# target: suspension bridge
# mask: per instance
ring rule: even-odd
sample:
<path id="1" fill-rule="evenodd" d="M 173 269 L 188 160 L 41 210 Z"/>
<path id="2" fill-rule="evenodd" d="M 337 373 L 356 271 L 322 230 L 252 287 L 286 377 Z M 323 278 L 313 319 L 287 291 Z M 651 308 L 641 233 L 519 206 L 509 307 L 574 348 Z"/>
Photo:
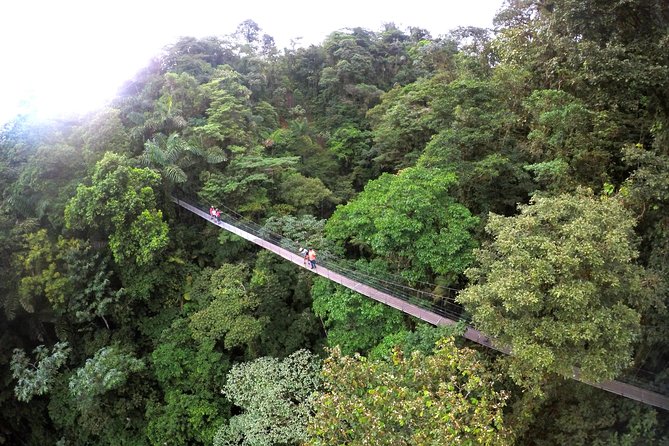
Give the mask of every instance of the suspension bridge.
<path id="1" fill-rule="evenodd" d="M 510 348 L 487 336 L 470 325 L 461 308 L 455 301 L 456 290 L 445 289 L 446 293 L 437 295 L 402 285 L 390 279 L 372 276 L 343 265 L 330 259 L 320 257 L 317 268 L 310 271 L 365 296 L 436 326 L 453 325 L 463 321 L 467 324 L 464 334 L 465 338 L 471 341 L 506 354 L 511 354 Z M 208 212 L 177 197 L 171 197 L 176 204 L 215 225 L 263 248 L 297 265 L 303 265 L 303 257 L 297 254 L 299 247 L 296 242 L 273 233 L 258 225 L 232 213 L 222 213 L 219 220 L 212 219 Z M 609 392 L 662 409 L 669 410 L 669 396 L 659 392 L 641 387 L 639 381 L 634 384 L 622 381 L 612 380 L 594 383 L 581 379 L 578 368 L 574 368 L 573 379 Z"/>

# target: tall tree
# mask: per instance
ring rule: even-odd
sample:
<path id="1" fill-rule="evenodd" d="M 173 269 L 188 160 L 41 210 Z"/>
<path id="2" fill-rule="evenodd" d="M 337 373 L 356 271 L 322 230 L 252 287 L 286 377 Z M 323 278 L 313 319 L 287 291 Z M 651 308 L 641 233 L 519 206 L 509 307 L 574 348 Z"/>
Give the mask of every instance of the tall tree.
<path id="1" fill-rule="evenodd" d="M 516 378 L 521 379 L 523 373 L 540 374 L 551 372 L 567 377 L 573 376 L 573 366 L 579 366 L 583 378 L 596 381 L 614 378 L 631 363 L 635 342 L 639 337 L 641 315 L 657 304 L 648 272 L 634 261 L 638 258 L 633 218 L 616 198 L 594 197 L 591 191 L 580 190 L 576 195 L 562 195 L 552 198 L 534 197 L 529 205 L 519 206 L 520 214 L 514 217 L 490 216 L 486 229 L 493 239 L 475 254 L 479 264 L 467 272 L 472 283 L 457 297 L 471 313 L 476 327 L 510 346 L 517 361 L 515 367 Z"/>
<path id="2" fill-rule="evenodd" d="M 162 212 L 156 209 L 157 199 L 154 190 L 160 188 L 160 176 L 151 170 L 133 167 L 125 157 L 108 152 L 102 160 L 97 163 L 92 178 L 92 186 L 79 185 L 77 193 L 71 200 L 65 210 L 65 219 L 68 228 L 79 230 L 88 230 L 92 233 L 108 237 L 111 250 L 117 264 L 134 264 L 141 266 L 149 264 L 154 258 L 168 243 L 168 226 L 162 219 Z"/>
<path id="3" fill-rule="evenodd" d="M 512 437 L 504 425 L 503 410 L 508 394 L 494 387 L 495 378 L 479 360 L 475 351 L 467 349 L 458 350 L 451 339 L 442 341 L 433 355 L 427 356 L 417 352 L 406 358 L 398 350 L 392 359 L 373 361 L 360 356 L 350 357 L 344 356 L 336 349 L 332 351 L 323 368 L 324 392 L 317 398 L 315 415 L 309 422 L 310 445 L 353 444 L 402 445 L 429 444 L 468 445 L 481 444 L 512 445 Z"/>
<path id="4" fill-rule="evenodd" d="M 328 236 L 339 243 L 358 248 L 366 255 L 383 259 L 391 272 L 400 274 L 410 281 L 430 281 L 442 275 L 448 283 L 454 283 L 472 261 L 471 250 L 476 246 L 471 232 L 479 220 L 449 195 L 449 188 L 456 183 L 456 177 L 453 173 L 440 169 L 416 168 L 404 169 L 395 175 L 386 174 L 368 183 L 363 192 L 345 206 L 339 207 L 326 226 Z"/>
<path id="5" fill-rule="evenodd" d="M 277 444 L 301 444 L 307 439 L 306 426 L 312 409 L 312 393 L 319 388 L 319 362 L 316 356 L 304 350 L 300 350 L 281 360 L 269 357 L 260 358 L 248 363 L 236 364 L 228 375 L 223 392 L 235 405 L 244 410 L 242 414 L 231 417 L 229 424 L 221 427 L 215 435 L 214 446 L 233 446 L 241 444 L 251 446 L 271 446 Z"/>
<path id="6" fill-rule="evenodd" d="M 236 347 L 245 347 L 252 346 L 267 322 L 267 317 L 256 317 L 255 312 L 260 303 L 260 297 L 248 289 L 247 278 L 248 273 L 242 265 L 225 264 L 216 270 L 205 269 L 197 279 L 193 289 L 198 291 L 193 297 L 200 301 L 203 308 L 190 316 L 190 327 L 196 340 L 203 341 L 209 340 L 213 341 L 222 340 L 225 347 L 229 349 Z"/>
<path id="7" fill-rule="evenodd" d="M 229 358 L 217 349 L 215 341 L 209 340 L 201 342 L 194 340 L 186 318 L 179 317 L 161 332 L 156 342 L 156 346 L 150 356 L 155 378 L 158 383 L 160 394 L 147 404 L 145 418 L 147 419 L 146 436 L 153 445 L 177 444 L 210 445 L 218 426 L 227 420 L 229 413 L 229 404 L 220 394 L 220 384 L 230 366 Z"/>

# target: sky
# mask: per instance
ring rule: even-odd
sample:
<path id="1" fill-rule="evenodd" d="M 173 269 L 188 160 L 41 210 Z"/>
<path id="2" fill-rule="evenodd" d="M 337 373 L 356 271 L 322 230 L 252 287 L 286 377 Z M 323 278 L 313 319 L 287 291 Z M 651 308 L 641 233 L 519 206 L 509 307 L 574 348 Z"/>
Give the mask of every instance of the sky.
<path id="1" fill-rule="evenodd" d="M 176 2 L 172 0 L 8 0 L 0 2 L 0 54 L 3 59 L 0 71 L 0 124 L 20 112 L 30 110 L 45 118 L 73 113 L 83 113 L 100 108 L 113 97 L 121 85 L 148 64 L 149 60 L 182 36 L 222 36 L 232 33 L 241 22 L 250 18 L 275 40 L 279 49 L 290 47 L 292 39 L 304 45 L 318 44 L 332 31 L 360 26 L 378 32 L 384 23 L 394 23 L 401 29 L 411 26 L 426 28 L 435 38 L 459 26 L 492 27 L 492 18 L 502 5 L 503 0 L 424 0 L 420 2 L 389 0 L 336 0 L 332 1 L 298 0 L 244 0 L 232 2 L 221 0 L 192 0 Z"/>

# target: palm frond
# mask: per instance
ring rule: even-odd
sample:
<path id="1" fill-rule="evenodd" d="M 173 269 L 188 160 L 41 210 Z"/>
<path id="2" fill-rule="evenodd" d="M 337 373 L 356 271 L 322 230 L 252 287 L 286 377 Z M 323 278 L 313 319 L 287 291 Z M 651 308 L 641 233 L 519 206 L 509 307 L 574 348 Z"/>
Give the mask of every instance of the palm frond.
<path id="1" fill-rule="evenodd" d="M 204 158 L 206 152 L 200 147 L 196 145 L 189 144 L 186 148 L 185 150 L 189 153 L 196 157 L 200 158 Z"/>
<path id="2" fill-rule="evenodd" d="M 207 163 L 212 164 L 217 164 L 226 161 L 227 159 L 226 153 L 221 149 L 217 147 L 212 147 L 207 151 L 205 159 L 206 159 Z"/>
<path id="3" fill-rule="evenodd" d="M 157 141 L 154 139 L 145 142 L 145 149 L 143 153 L 139 158 L 140 163 L 147 166 L 151 166 L 155 167 L 164 165 L 166 162 L 166 157 L 164 151 L 160 147 Z"/>
<path id="4" fill-rule="evenodd" d="M 4 294 L 0 295 L 0 306 L 4 307 L 4 312 L 7 319 L 11 321 L 16 317 L 17 310 L 19 306 L 19 302 L 18 295 L 14 293 L 7 292 Z"/>
<path id="5" fill-rule="evenodd" d="M 174 183 L 182 183 L 187 181 L 187 176 L 185 172 L 180 168 L 176 165 L 170 164 L 164 168 L 163 173 L 166 178 Z"/>

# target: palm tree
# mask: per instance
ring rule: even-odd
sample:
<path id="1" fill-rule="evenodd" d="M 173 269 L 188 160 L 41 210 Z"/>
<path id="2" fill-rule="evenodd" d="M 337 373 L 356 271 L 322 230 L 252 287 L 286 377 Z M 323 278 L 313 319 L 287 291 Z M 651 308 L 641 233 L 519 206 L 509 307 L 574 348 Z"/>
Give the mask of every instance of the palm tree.
<path id="1" fill-rule="evenodd" d="M 190 144 L 175 132 L 166 138 L 161 134 L 146 142 L 144 152 L 139 156 L 139 160 L 142 165 L 153 168 L 159 171 L 170 187 L 176 184 L 184 183 L 188 181 L 186 170 L 199 163 L 210 165 L 218 164 L 227 160 L 226 154 L 218 147 L 212 147 L 204 149 Z"/>

